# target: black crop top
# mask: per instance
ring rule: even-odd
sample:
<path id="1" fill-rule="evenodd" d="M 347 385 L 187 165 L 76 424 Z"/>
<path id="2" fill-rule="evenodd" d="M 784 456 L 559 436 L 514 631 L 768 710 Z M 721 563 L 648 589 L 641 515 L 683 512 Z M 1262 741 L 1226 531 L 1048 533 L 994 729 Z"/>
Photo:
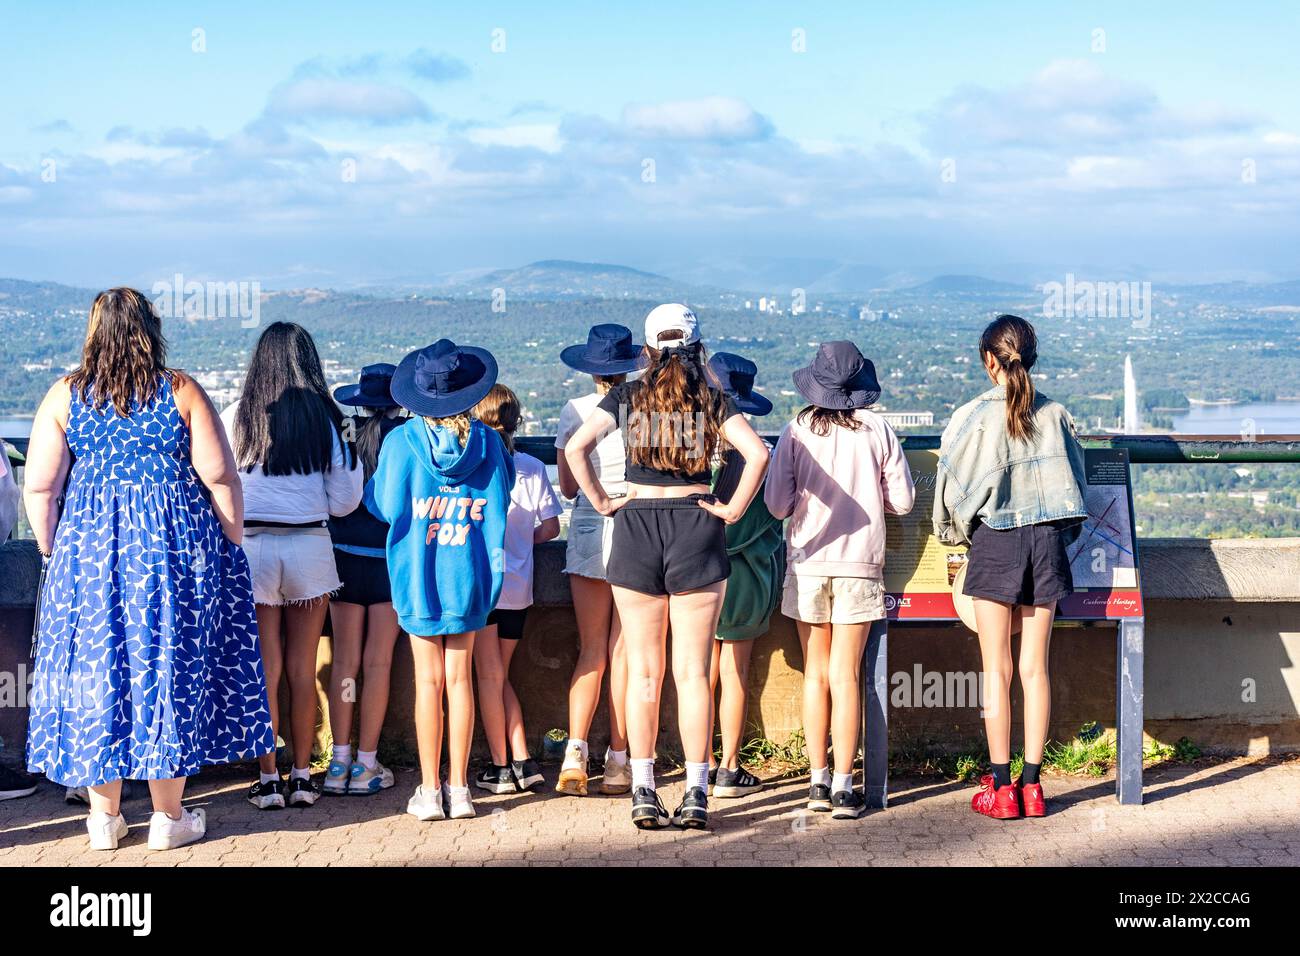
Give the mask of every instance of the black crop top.
<path id="1" fill-rule="evenodd" d="M 699 470 L 692 472 L 677 470 L 661 470 L 634 463 L 629 447 L 626 462 L 626 479 L 628 483 L 661 486 L 710 484 L 712 474 L 709 461 L 700 456 Z M 597 407 L 614 418 L 619 428 L 624 431 L 623 437 L 626 446 L 628 440 L 627 425 L 632 412 L 632 397 L 644 384 L 639 380 L 616 385 L 604 395 Z M 718 422 L 724 422 L 739 413 L 733 401 L 727 394 L 710 386 L 709 392 Z"/>

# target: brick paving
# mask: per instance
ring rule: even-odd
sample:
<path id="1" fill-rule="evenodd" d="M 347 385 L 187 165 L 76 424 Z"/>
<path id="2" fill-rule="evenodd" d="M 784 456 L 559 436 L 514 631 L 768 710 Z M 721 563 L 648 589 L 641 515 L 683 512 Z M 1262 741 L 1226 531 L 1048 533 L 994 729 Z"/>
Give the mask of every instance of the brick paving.
<path id="1" fill-rule="evenodd" d="M 323 797 L 313 809 L 258 812 L 243 800 L 248 771 L 235 767 L 209 771 L 192 782 L 186 803 L 207 808 L 209 835 L 203 842 L 177 851 L 150 853 L 145 846 L 149 808 L 147 797 L 123 803 L 132 831 L 115 854 L 88 851 L 81 808 L 64 805 L 62 789 L 45 783 L 34 797 L 0 803 L 0 866 L 118 865 L 321 866 L 338 865 L 636 865 L 640 866 L 1017 864 L 1066 865 L 1300 865 L 1300 759 L 1243 759 L 1203 766 L 1171 766 L 1148 770 L 1145 806 L 1124 808 L 1114 801 L 1112 780 L 1045 776 L 1051 812 L 1045 819 L 999 822 L 976 816 L 967 807 L 973 786 L 931 779 L 895 779 L 889 808 L 849 823 L 802 811 L 807 778 L 783 780 L 744 800 L 714 801 L 710 831 L 642 833 L 630 825 L 628 797 L 565 797 L 553 794 L 475 797 L 478 816 L 473 820 L 420 823 L 403 812 L 417 775 L 399 770 L 396 787 L 374 797 Z M 681 794 L 681 776 L 662 780 L 664 802 L 671 808 Z"/>

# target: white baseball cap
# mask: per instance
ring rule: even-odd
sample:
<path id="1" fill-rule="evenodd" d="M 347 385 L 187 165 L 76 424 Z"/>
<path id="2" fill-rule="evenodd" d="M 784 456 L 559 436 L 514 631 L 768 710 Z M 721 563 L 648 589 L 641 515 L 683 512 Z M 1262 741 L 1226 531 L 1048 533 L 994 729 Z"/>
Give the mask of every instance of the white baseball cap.
<path id="1" fill-rule="evenodd" d="M 657 306 L 649 312 L 645 320 L 645 342 L 652 348 L 660 347 L 661 335 L 667 332 L 680 332 L 682 340 L 681 344 L 689 345 L 699 341 L 698 321 L 693 311 L 682 304 L 672 303 Z"/>

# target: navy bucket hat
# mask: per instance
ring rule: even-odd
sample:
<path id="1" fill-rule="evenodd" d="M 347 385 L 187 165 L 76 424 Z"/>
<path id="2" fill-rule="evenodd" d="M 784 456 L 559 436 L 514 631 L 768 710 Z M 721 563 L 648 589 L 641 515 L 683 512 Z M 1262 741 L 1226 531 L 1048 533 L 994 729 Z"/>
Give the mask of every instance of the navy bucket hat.
<path id="1" fill-rule="evenodd" d="M 828 409 L 849 410 L 867 407 L 879 399 L 881 390 L 872 362 L 865 358 L 854 344 L 848 341 L 833 341 L 821 344 L 810 365 L 795 371 L 792 377 L 799 394 L 812 405 Z"/>
<path id="2" fill-rule="evenodd" d="M 609 376 L 632 373 L 645 367 L 646 359 L 642 346 L 634 343 L 630 329 L 618 324 L 599 324 L 590 328 L 587 343 L 564 348 L 560 354 L 560 359 L 566 365 L 578 371 L 594 375 Z"/>
<path id="3" fill-rule="evenodd" d="M 358 383 L 339 386 L 333 392 L 334 398 L 341 404 L 350 406 L 377 409 L 389 409 L 399 407 L 399 403 L 393 399 L 390 390 L 390 384 L 397 367 L 389 363 L 378 363 L 362 367 Z"/>
<path id="4" fill-rule="evenodd" d="M 485 397 L 495 383 L 498 375 L 497 362 L 490 352 L 481 348 L 457 345 L 449 339 L 442 339 L 407 355 L 397 367 L 390 388 L 392 396 L 403 407 L 416 414 L 436 418 L 449 417 L 469 410 Z"/>
<path id="5" fill-rule="evenodd" d="M 734 353 L 718 352 L 712 355 L 709 362 L 709 368 L 719 381 L 721 389 L 732 399 L 737 409 L 743 413 L 759 416 L 767 415 L 772 411 L 773 403 L 764 396 L 753 391 L 753 387 L 757 372 L 757 366 L 751 361 Z"/>

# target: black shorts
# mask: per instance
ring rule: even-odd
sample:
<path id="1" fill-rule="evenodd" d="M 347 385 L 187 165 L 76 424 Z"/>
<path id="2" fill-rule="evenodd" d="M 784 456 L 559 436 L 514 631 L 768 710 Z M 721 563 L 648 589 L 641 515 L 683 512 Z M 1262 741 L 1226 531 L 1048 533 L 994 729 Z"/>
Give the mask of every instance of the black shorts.
<path id="1" fill-rule="evenodd" d="M 331 599 L 338 602 L 368 606 L 391 602 L 391 588 L 386 559 L 348 553 L 335 548 L 334 555 L 339 577 L 343 585 Z"/>
<path id="2" fill-rule="evenodd" d="M 984 598 L 1021 606 L 1039 606 L 1049 604 L 1074 592 L 1066 547 L 1067 531 L 1054 524 L 1028 525 L 1004 531 L 995 530 L 981 523 L 973 532 L 963 592 L 968 596 Z"/>
<path id="3" fill-rule="evenodd" d="M 677 498 L 634 498 L 615 513 L 610 555 L 607 564 L 607 579 L 610 584 L 652 595 L 676 594 L 708 586 L 727 579 L 730 573 L 724 522 L 699 506 L 701 494 Z"/>
<path id="4" fill-rule="evenodd" d="M 486 620 L 487 625 L 496 625 L 498 639 L 518 640 L 522 638 L 528 609 L 502 609 L 498 608 L 491 611 Z"/>

